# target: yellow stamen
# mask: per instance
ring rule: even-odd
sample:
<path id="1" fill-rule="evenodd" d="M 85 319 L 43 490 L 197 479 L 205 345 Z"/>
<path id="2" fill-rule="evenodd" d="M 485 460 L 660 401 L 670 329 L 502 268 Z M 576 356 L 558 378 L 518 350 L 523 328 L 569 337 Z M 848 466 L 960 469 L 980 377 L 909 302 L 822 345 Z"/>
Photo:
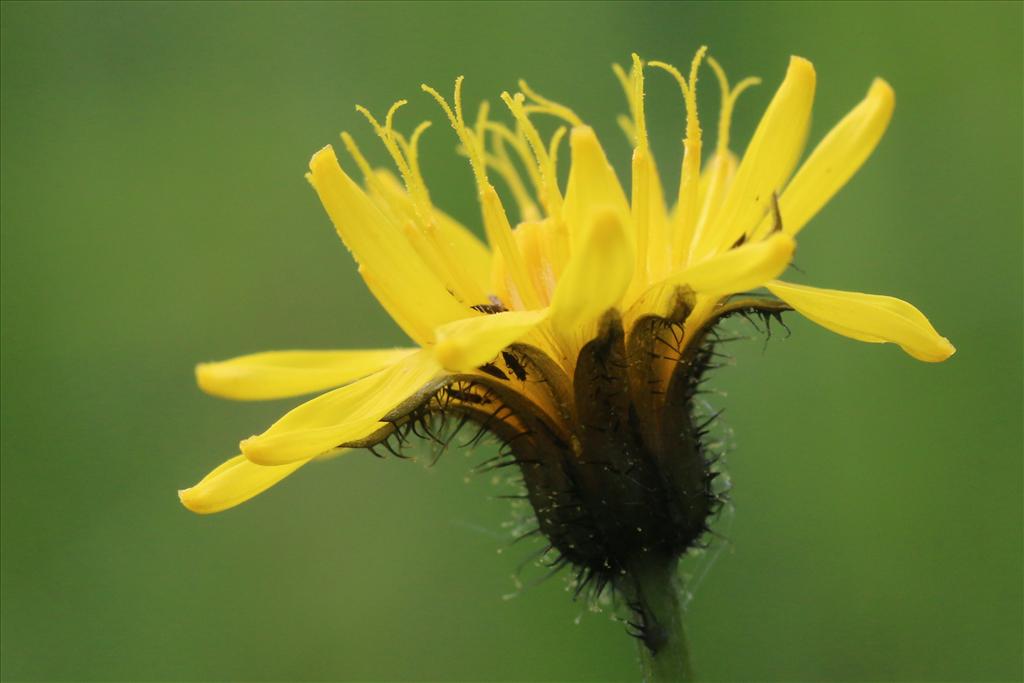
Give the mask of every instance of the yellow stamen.
<path id="1" fill-rule="evenodd" d="M 529 87 L 525 80 L 519 79 L 518 84 L 520 89 L 533 104 L 533 109 L 539 112 L 546 113 L 555 116 L 564 120 L 572 126 L 580 126 L 585 125 L 581 119 L 569 108 L 544 97 L 540 95 Z"/>
<path id="2" fill-rule="evenodd" d="M 412 212 L 395 213 L 402 208 L 386 200 L 386 190 L 381 187 L 378 175 L 373 173 L 367 161 L 350 135 L 343 133 L 342 140 L 364 176 L 365 185 L 378 197 L 377 203 L 392 220 L 401 225 L 404 233 L 434 273 L 445 283 L 461 302 L 468 306 L 486 298 L 484 288 L 460 264 L 438 235 L 434 211 L 418 162 L 418 146 L 420 138 L 432 122 L 424 121 L 415 129 L 409 140 L 392 129 L 395 112 L 407 102 L 401 99 L 388 110 L 383 127 L 364 107 L 356 107 L 372 125 L 396 163 L 405 184 L 412 207 Z"/>
<path id="3" fill-rule="evenodd" d="M 750 87 L 761 84 L 761 79 L 757 77 L 748 77 L 742 80 L 731 90 L 724 70 L 713 57 L 709 57 L 708 62 L 714 71 L 719 83 L 722 101 L 719 119 L 719 124 L 717 136 L 717 151 L 722 154 L 728 149 L 730 138 L 730 130 L 731 116 L 736 102 L 741 94 Z"/>
<path id="4" fill-rule="evenodd" d="M 344 130 L 341 134 L 341 139 L 349 155 L 359 168 L 363 177 L 364 185 L 371 191 L 371 195 L 379 209 L 395 222 L 400 222 L 414 216 L 414 210 L 400 214 L 395 213 L 408 207 L 397 206 L 386 199 L 387 194 L 381 183 L 379 176 L 375 173 L 351 135 Z"/>
<path id="5" fill-rule="evenodd" d="M 515 152 L 522 166 L 526 171 L 536 194 L 539 198 L 542 184 L 539 170 L 520 126 L 517 125 L 515 133 L 502 123 L 494 121 L 487 121 L 486 128 L 493 133 L 494 146 L 496 155 L 499 146 L 510 145 Z"/>
<path id="6" fill-rule="evenodd" d="M 407 104 L 407 100 L 399 100 L 392 105 L 385 117 L 385 122 L 383 127 L 365 107 L 357 105 L 356 110 L 364 116 L 371 125 L 393 159 L 413 200 L 416 209 L 424 225 L 429 225 L 431 221 L 431 212 L 432 208 L 426 187 L 421 178 L 415 175 L 398 141 L 393 128 L 393 122 L 394 116 L 398 109 Z"/>
<path id="7" fill-rule="evenodd" d="M 563 216 L 559 214 L 548 218 L 548 227 L 546 231 L 548 246 L 547 253 L 551 268 L 556 278 L 560 276 L 570 257 L 570 239 L 567 226 Z M 567 128 L 563 126 L 558 128 L 552 136 L 548 146 L 548 155 L 553 169 L 558 169 L 558 153 L 560 144 L 567 132 Z"/>
<path id="8" fill-rule="evenodd" d="M 519 125 L 523 134 L 527 141 L 533 154 L 541 178 L 540 196 L 541 202 L 549 216 L 557 216 L 561 210 L 562 196 L 557 183 L 557 173 L 547 152 L 546 147 L 538 131 L 524 110 L 525 96 L 518 92 L 515 97 L 504 91 L 501 96 Z"/>
<path id="9" fill-rule="evenodd" d="M 567 127 L 561 126 L 553 134 L 548 146 L 548 156 L 551 162 L 553 168 L 557 169 L 558 153 L 559 146 L 567 131 Z"/>
<path id="10" fill-rule="evenodd" d="M 684 78 L 674 66 L 661 62 L 651 62 L 651 65 L 666 71 L 675 78 L 683 95 L 686 112 L 686 131 L 683 143 L 684 151 L 673 230 L 674 236 L 671 250 L 672 254 L 672 266 L 683 266 L 687 264 L 691 243 L 695 236 L 698 216 L 698 192 L 701 170 L 702 136 L 698 113 L 696 92 L 698 69 L 708 49 L 702 45 L 693 58 L 688 78 Z"/>
<path id="11" fill-rule="evenodd" d="M 491 152 L 487 152 L 486 141 L 487 132 L 492 126 L 501 128 L 501 124 L 493 124 L 488 120 L 489 104 L 485 100 L 480 106 L 474 128 L 476 138 L 484 143 L 484 160 L 486 164 L 500 175 L 507 185 L 517 204 L 521 221 L 534 221 L 540 219 L 540 212 L 530 195 L 517 168 L 509 156 L 504 140 L 501 135 L 496 133 L 492 135 L 494 141 Z M 511 131 L 503 131 L 511 136 Z"/>
<path id="12" fill-rule="evenodd" d="M 648 148 L 648 141 L 644 105 L 644 89 L 643 62 L 637 54 L 633 52 L 631 73 L 632 83 L 632 96 L 633 120 L 636 136 L 636 146 Z"/>
<path id="13" fill-rule="evenodd" d="M 693 255 L 706 232 L 707 226 L 711 225 L 722 203 L 729 178 L 735 166 L 729 163 L 730 154 L 729 150 L 730 128 L 732 112 L 740 94 L 750 87 L 760 84 L 761 80 L 756 77 L 749 77 L 742 80 L 731 90 L 724 70 L 714 58 L 709 57 L 708 62 L 715 73 L 720 87 L 721 107 L 718 126 L 715 157 L 711 166 L 707 191 L 690 245 L 688 257 Z"/>
<path id="14" fill-rule="evenodd" d="M 636 127 L 635 123 L 636 113 L 634 98 L 635 91 L 633 85 L 633 80 L 632 71 L 628 75 L 623 67 L 617 63 L 612 63 L 612 69 L 615 76 L 623 90 L 629 108 L 628 126 L 627 136 L 630 138 L 631 144 L 636 144 Z M 626 125 L 620 120 L 619 125 L 626 129 Z"/>
<path id="15" fill-rule="evenodd" d="M 463 116 L 461 93 L 463 77 L 459 76 L 455 81 L 454 96 L 454 110 L 436 90 L 424 84 L 420 88 L 435 99 L 447 116 L 468 156 L 475 178 L 482 208 L 484 226 L 490 243 L 501 253 L 524 306 L 534 309 L 540 305 L 540 299 L 526 271 L 522 256 L 514 240 L 510 223 L 500 199 L 487 177 L 487 166 L 483 156 L 482 142 L 471 129 L 466 126 Z"/>
<path id="16" fill-rule="evenodd" d="M 648 278 L 647 269 L 651 224 L 651 198 L 653 161 L 650 151 L 647 133 L 644 106 L 644 92 L 643 61 L 633 52 L 630 79 L 630 98 L 635 138 L 635 146 L 632 163 L 631 213 L 634 225 L 636 245 L 634 271 L 634 290 L 645 287 Z M 659 244 L 659 248 L 665 245 Z"/>
<path id="17" fill-rule="evenodd" d="M 617 116 L 616 121 L 620 128 L 623 132 L 631 146 L 636 146 L 636 132 L 631 119 L 628 115 L 621 114 Z"/>
<path id="18" fill-rule="evenodd" d="M 423 180 L 418 160 L 418 148 L 419 140 L 423 133 L 432 125 L 432 121 L 422 121 L 414 130 L 408 141 L 401 135 L 396 133 L 396 137 L 402 147 L 406 157 L 411 175 L 416 180 L 417 184 L 422 187 L 424 192 L 427 192 L 425 183 Z"/>

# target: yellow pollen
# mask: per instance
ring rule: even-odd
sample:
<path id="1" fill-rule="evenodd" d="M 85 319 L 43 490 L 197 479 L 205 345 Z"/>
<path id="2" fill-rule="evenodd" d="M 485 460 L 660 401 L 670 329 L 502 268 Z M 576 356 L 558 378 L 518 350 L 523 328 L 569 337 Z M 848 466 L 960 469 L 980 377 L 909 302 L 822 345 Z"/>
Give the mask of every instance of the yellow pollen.
<path id="1" fill-rule="evenodd" d="M 631 73 L 632 81 L 632 98 L 633 120 L 635 131 L 635 147 L 647 149 L 649 145 L 646 126 L 644 103 L 644 80 L 643 71 L 644 63 L 637 54 L 633 52 Z"/>

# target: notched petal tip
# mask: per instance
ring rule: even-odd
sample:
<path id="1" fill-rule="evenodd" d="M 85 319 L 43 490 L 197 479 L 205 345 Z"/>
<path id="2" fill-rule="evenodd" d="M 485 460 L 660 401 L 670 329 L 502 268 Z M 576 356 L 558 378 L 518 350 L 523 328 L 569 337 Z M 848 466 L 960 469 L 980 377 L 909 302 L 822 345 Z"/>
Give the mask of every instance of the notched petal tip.
<path id="1" fill-rule="evenodd" d="M 179 500 L 186 509 L 197 514 L 211 514 L 232 508 L 248 500 L 273 486 L 308 462 L 302 461 L 279 467 L 264 467 L 252 464 L 241 455 L 229 459 L 214 469 L 193 486 L 178 491 Z"/>
<path id="2" fill-rule="evenodd" d="M 321 171 L 326 170 L 332 166 L 338 166 L 338 162 L 337 157 L 332 145 L 328 144 L 313 154 L 309 163 L 309 170 L 315 175 Z"/>
<path id="3" fill-rule="evenodd" d="M 194 373 L 197 386 L 205 393 L 211 393 L 210 386 L 210 372 L 209 367 L 212 363 L 197 363 L 194 368 Z"/>
<path id="4" fill-rule="evenodd" d="M 812 62 L 802 57 L 795 55 L 791 55 L 787 70 L 786 79 L 793 78 L 808 81 L 810 85 L 813 85 L 816 78 L 816 73 Z"/>
<path id="5" fill-rule="evenodd" d="M 878 112 L 875 116 L 878 119 L 884 121 L 883 130 L 891 118 L 895 103 L 895 92 L 889 83 L 880 77 L 876 77 L 872 82 L 864 99 L 873 103 Z"/>
<path id="6" fill-rule="evenodd" d="M 593 142 L 597 142 L 596 134 L 592 127 L 585 125 L 577 125 L 572 127 L 569 138 L 570 146 L 574 147 L 583 144 L 588 144 Z"/>
<path id="7" fill-rule="evenodd" d="M 933 342 L 929 348 L 913 348 L 901 347 L 911 356 L 920 361 L 934 363 L 943 362 L 947 360 L 955 354 L 957 350 L 955 346 L 945 337 L 937 336 L 932 340 Z"/>
<path id="8" fill-rule="evenodd" d="M 197 486 L 178 490 L 177 493 L 180 503 L 188 510 L 196 514 L 205 515 L 219 511 L 207 503 L 202 495 L 196 493 Z"/>
<path id="9" fill-rule="evenodd" d="M 196 364 L 194 370 L 196 383 L 200 390 L 211 396 L 228 399 L 235 399 L 240 398 L 225 388 L 231 384 L 232 376 L 232 368 L 223 362 L 204 362 Z"/>
<path id="10" fill-rule="evenodd" d="M 895 94 L 891 85 L 882 77 L 875 77 L 872 82 L 868 91 L 868 95 L 871 96 L 893 100 L 895 99 Z"/>

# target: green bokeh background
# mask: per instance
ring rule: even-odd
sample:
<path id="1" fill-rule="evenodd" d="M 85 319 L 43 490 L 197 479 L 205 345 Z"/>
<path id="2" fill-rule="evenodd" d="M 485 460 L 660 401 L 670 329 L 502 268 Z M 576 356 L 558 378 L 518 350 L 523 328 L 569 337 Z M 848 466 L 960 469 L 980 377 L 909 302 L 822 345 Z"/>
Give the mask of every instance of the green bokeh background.
<path id="1" fill-rule="evenodd" d="M 939 366 L 917 363 L 893 348 L 853 343 L 791 316 L 792 338 L 734 345 L 737 363 L 716 376 L 737 445 L 728 458 L 735 508 L 718 525 L 728 540 L 687 568 L 703 575 L 687 614 L 697 669 L 707 681 L 1018 680 L 1022 677 L 1022 4 L 28 4 L 2 4 L 2 678 L 12 680 L 637 680 L 634 644 L 610 618 L 572 602 L 560 577 L 514 594 L 513 571 L 530 547 L 507 548 L 509 509 L 486 478 L 466 474 L 488 451 L 448 456 L 434 468 L 359 454 L 313 466 L 241 508 L 205 519 L 184 511 L 174 497 L 294 402 L 232 404 L 201 395 L 192 382 L 193 363 L 265 349 L 389 346 L 405 340 L 367 292 L 302 175 L 309 154 L 350 128 L 383 161 L 353 103 L 381 111 L 401 96 L 414 100 L 401 125 L 438 114 L 417 88 L 423 80 L 442 88 L 465 73 L 470 104 L 513 87 L 520 75 L 594 122 L 618 168 L 627 169 L 629 152 L 613 122 L 624 107 L 608 67 L 631 52 L 684 65 L 703 41 L 734 76 L 761 74 L 767 84 L 741 99 L 734 138 L 743 145 L 793 52 L 814 60 L 819 76 L 812 142 L 858 100 L 875 74 L 891 80 L 898 99 L 895 120 L 873 160 L 801 236 L 798 281 L 896 295 L 918 304 L 960 352 Z M 469 224 L 478 222 L 469 175 L 441 124 L 425 138 L 424 162 L 436 201 Z M 679 94 L 666 78 L 651 75 L 648 106 L 657 154 L 673 166 L 682 124 Z M 702 88 L 710 131 L 718 101 L 709 75 Z"/>

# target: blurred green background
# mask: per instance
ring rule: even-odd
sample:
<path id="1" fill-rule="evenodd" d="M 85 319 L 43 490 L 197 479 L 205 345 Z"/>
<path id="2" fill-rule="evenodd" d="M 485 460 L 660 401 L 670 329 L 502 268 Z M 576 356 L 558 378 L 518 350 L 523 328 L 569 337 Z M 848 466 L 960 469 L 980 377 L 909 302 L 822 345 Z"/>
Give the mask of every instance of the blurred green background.
<path id="1" fill-rule="evenodd" d="M 424 80 L 446 91 L 456 74 L 466 74 L 469 103 L 514 87 L 517 76 L 593 121 L 619 169 L 627 169 L 629 152 L 613 122 L 624 106 L 608 66 L 634 52 L 684 65 L 705 41 L 734 78 L 761 74 L 767 83 L 741 100 L 734 136 L 741 149 L 793 53 L 811 58 L 819 75 L 812 143 L 860 98 L 875 74 L 891 80 L 899 101 L 894 122 L 873 160 L 800 237 L 801 282 L 897 295 L 917 304 L 960 351 L 938 367 L 915 362 L 894 348 L 852 343 L 790 316 L 793 337 L 733 346 L 738 363 L 716 376 L 737 445 L 728 457 L 735 509 L 718 526 L 728 540 L 688 570 L 703 574 L 688 615 L 697 669 L 707 681 L 1020 680 L 1022 673 L 1022 4 L 806 4 L 124 4 L 2 3 L 2 674 L 7 680 L 637 680 L 634 644 L 612 620 L 571 602 L 560 577 L 515 594 L 514 570 L 532 548 L 508 545 L 510 512 L 486 477 L 466 477 L 488 449 L 447 457 L 434 468 L 359 454 L 311 467 L 243 507 L 205 519 L 180 508 L 174 490 L 193 483 L 294 402 L 232 404 L 201 395 L 192 382 L 193 363 L 265 349 L 389 346 L 405 340 L 364 288 L 303 175 L 309 154 L 350 128 L 383 161 L 355 102 L 380 112 L 401 96 L 414 100 L 399 125 L 439 114 L 417 88 Z M 449 129 L 440 124 L 425 137 L 424 166 L 438 204 L 476 226 L 475 198 Z M 674 83 L 652 73 L 647 104 L 657 152 L 673 184 L 683 108 Z M 706 71 L 702 94 L 711 130 L 718 96 Z"/>

